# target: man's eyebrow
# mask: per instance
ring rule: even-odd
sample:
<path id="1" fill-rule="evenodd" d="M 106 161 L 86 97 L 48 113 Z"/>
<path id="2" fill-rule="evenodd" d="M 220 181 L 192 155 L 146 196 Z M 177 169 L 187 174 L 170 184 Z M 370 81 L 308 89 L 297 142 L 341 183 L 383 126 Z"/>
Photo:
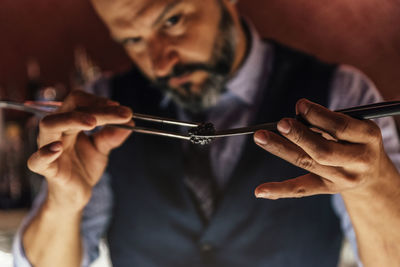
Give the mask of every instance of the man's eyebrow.
<path id="1" fill-rule="evenodd" d="M 152 26 L 154 26 L 160 23 L 160 22 L 168 12 L 178 5 L 183 1 L 181 0 L 177 1 L 175 1 L 170 3 L 166 5 L 164 9 L 153 23 Z"/>
<path id="2" fill-rule="evenodd" d="M 153 27 L 159 23 L 164 17 L 167 13 L 178 5 L 184 1 L 182 0 L 179 0 L 171 2 L 165 6 L 163 10 L 155 20 L 152 24 Z M 135 39 L 131 37 L 120 39 L 112 35 L 111 34 L 111 38 L 118 43 L 123 45 L 132 39 Z M 148 5 L 144 7 L 134 16 L 137 18 L 138 18 L 144 14 L 149 7 L 150 9 L 150 5 Z"/>

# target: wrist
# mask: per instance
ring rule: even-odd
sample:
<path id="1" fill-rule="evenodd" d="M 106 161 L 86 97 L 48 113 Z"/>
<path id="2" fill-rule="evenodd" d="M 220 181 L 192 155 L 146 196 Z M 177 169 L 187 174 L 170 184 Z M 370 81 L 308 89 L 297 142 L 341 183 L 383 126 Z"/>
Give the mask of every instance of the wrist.
<path id="1" fill-rule="evenodd" d="M 65 205 L 61 205 L 55 201 L 53 201 L 49 198 L 47 198 L 42 207 L 42 213 L 46 214 L 46 218 L 59 220 L 61 218 L 66 219 L 70 219 L 74 220 L 76 219 L 80 220 L 82 216 L 83 210 L 85 206 L 86 205 L 79 206 Z"/>
<path id="2" fill-rule="evenodd" d="M 64 188 L 60 187 L 60 185 L 52 183 L 48 183 L 48 192 L 45 203 L 47 210 L 52 213 L 67 213 L 72 215 L 76 214 L 81 213 L 86 206 L 90 200 L 92 193 L 92 188 L 87 186 L 85 187 L 80 185 L 69 188 Z"/>
<path id="3" fill-rule="evenodd" d="M 363 185 L 354 189 L 342 192 L 341 194 L 346 202 L 358 202 L 358 201 L 366 203 L 371 202 L 375 202 L 376 198 L 390 198 L 395 195 L 397 195 L 400 187 L 400 175 L 396 168 L 393 164 L 388 164 L 380 174 L 376 175 L 375 179 L 366 183 Z"/>

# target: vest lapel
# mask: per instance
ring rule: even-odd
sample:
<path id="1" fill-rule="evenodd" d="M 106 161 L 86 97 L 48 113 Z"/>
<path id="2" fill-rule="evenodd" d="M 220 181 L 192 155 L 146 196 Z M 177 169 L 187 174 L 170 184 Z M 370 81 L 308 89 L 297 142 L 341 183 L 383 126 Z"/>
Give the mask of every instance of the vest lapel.
<path id="1" fill-rule="evenodd" d="M 329 88 L 332 72 L 335 66 L 319 63 L 316 67 L 314 59 L 272 42 L 274 53 L 274 59 L 270 78 L 263 92 L 261 104 L 254 120 L 253 124 L 258 124 L 277 121 L 285 117 L 295 117 L 295 105 L 298 100 L 302 98 L 307 98 L 326 106 L 328 94 L 326 88 Z M 290 173 L 297 176 L 307 172 L 294 166 L 268 153 L 257 146 L 254 142 L 252 136 L 249 136 L 242 151 L 239 161 L 229 180 L 229 181 L 219 201 L 214 214 L 210 221 L 207 229 L 205 235 L 209 232 L 213 232 L 212 225 L 225 217 L 228 211 L 239 212 L 239 207 L 243 207 L 245 212 L 251 207 L 255 207 L 254 202 L 254 190 L 260 183 L 271 181 L 279 181 L 294 177 L 285 176 L 285 173 Z M 257 178 L 252 180 L 245 177 L 252 177 L 252 169 L 257 170 L 261 166 L 269 165 L 274 172 L 266 173 L 264 175 L 254 174 Z M 245 198 L 248 200 L 248 206 L 243 202 Z M 312 66 L 311 69 L 307 66 Z"/>

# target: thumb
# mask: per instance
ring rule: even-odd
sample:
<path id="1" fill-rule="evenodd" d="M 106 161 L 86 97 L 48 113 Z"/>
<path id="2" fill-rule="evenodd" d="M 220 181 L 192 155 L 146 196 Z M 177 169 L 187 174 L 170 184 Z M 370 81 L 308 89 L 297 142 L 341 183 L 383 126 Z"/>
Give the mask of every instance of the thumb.
<path id="1" fill-rule="evenodd" d="M 97 132 L 93 134 L 93 141 L 94 145 L 99 152 L 105 155 L 108 155 L 112 149 L 119 147 L 129 136 L 133 131 L 125 129 L 109 126 L 105 126 L 104 128 Z M 134 126 L 134 122 L 132 120 L 124 125 Z"/>
<path id="2" fill-rule="evenodd" d="M 297 198 L 320 194 L 330 194 L 335 193 L 329 187 L 331 182 L 317 175 L 312 173 L 308 173 L 308 174 L 291 179 L 280 182 L 269 182 L 258 186 L 255 190 L 255 194 L 257 198 L 277 199 L 284 198 Z"/>

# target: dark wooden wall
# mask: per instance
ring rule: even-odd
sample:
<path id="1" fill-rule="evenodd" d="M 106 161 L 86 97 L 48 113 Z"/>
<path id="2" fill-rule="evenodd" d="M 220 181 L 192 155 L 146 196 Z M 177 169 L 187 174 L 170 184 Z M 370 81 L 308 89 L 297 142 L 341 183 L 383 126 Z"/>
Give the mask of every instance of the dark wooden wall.
<path id="1" fill-rule="evenodd" d="M 312 53 L 327 61 L 351 64 L 362 70 L 373 79 L 386 98 L 400 98 L 400 1 L 396 0 L 333 0 L 329 1 L 301 0 L 252 0 L 241 2 L 241 8 L 245 14 L 249 14 L 264 35 L 274 38 L 299 49 Z"/>
<path id="2" fill-rule="evenodd" d="M 327 61 L 351 64 L 361 69 L 373 79 L 386 98 L 391 99 L 400 98 L 400 0 L 336 0 L 326 1 L 304 0 L 243 0 L 238 4 L 243 13 L 252 19 L 264 37 L 272 37 L 292 46 L 314 54 Z M 105 70 L 118 70 L 130 64 L 122 50 L 109 39 L 107 31 L 91 9 L 89 1 L 81 0 L 55 1 L 51 0 L 0 0 L 0 83 L 17 89 L 24 88 L 26 81 L 25 61 L 31 57 L 36 58 L 41 65 L 43 78 L 49 83 L 60 81 L 68 84 L 73 66 L 73 48 L 79 45 L 86 47 L 90 56 Z"/>
<path id="3" fill-rule="evenodd" d="M 109 38 L 108 32 L 92 9 L 88 0 L 72 0 L 64 1 L 42 0 L 22 0 L 18 1 L 10 0 L 0 0 L 0 82 L 17 89 L 24 88 L 26 81 L 26 61 L 30 58 L 35 58 L 40 62 L 42 78 L 48 83 L 61 82 L 69 84 L 71 74 L 74 64 L 74 48 L 81 45 L 86 48 L 89 55 L 105 70 L 117 70 L 129 63 L 122 49 Z"/>

